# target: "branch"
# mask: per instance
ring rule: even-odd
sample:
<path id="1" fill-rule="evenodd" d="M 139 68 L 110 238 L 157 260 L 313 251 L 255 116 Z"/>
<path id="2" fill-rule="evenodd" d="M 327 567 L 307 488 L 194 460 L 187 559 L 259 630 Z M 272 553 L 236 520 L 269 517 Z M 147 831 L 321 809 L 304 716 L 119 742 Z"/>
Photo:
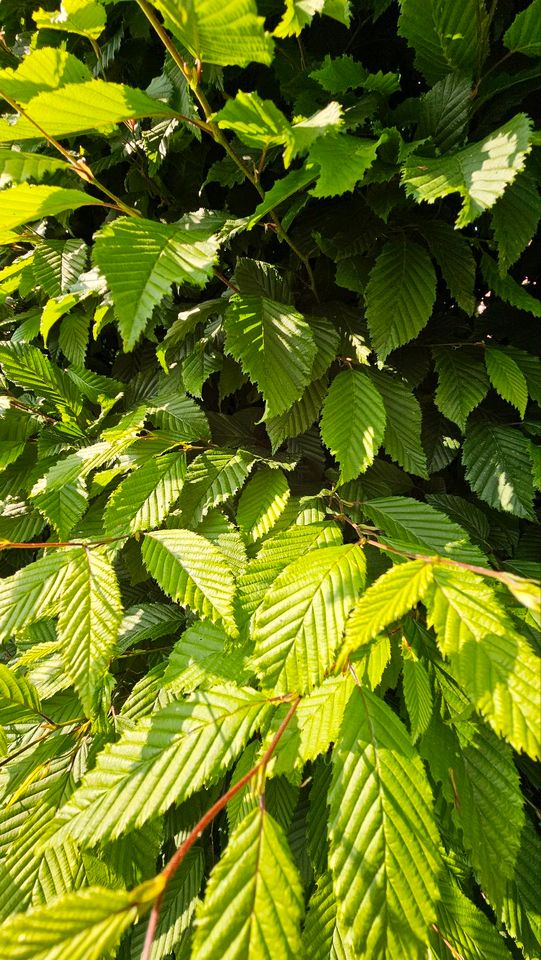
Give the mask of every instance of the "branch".
<path id="1" fill-rule="evenodd" d="M 150 960 L 154 939 L 158 925 L 163 897 L 168 884 L 181 864 L 186 854 L 209 824 L 213 821 L 218 814 L 239 791 L 261 771 L 265 770 L 275 750 L 278 743 L 295 713 L 301 699 L 298 695 L 293 701 L 288 712 L 281 723 L 270 745 L 259 762 L 255 765 L 209 809 L 196 825 L 169 861 L 160 875 L 164 881 L 163 888 L 154 903 L 150 916 L 140 960 Z"/>

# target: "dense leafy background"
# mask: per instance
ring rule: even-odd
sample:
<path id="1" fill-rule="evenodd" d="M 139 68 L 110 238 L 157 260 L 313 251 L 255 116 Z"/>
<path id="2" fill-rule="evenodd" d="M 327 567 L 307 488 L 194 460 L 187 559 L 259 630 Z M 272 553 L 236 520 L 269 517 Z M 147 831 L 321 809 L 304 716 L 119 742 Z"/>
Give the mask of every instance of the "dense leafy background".
<path id="1" fill-rule="evenodd" d="M 537 356 L 541 139 L 534 114 L 540 84 L 541 4 L 499 0 L 260 0 L 161 0 L 130 2 L 3 0 L 0 52 L 0 300 L 2 393 L 0 411 L 0 640 L 0 911 L 2 960 L 285 959 L 418 960 L 539 958 L 541 849 L 535 829 L 539 750 L 539 532 L 533 496 L 541 484 L 541 364 Z"/>

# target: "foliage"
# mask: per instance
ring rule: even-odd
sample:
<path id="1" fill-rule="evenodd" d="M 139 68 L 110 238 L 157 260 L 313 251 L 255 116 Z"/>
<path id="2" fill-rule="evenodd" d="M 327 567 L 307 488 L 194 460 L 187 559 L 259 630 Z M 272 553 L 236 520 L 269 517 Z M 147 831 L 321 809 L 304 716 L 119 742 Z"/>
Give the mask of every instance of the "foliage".
<path id="1" fill-rule="evenodd" d="M 41 0 L 3 0 L 0 54 L 0 558 L 0 951 L 4 960 L 238 960 L 338 960 L 535 960 L 541 952 L 538 886 L 541 848 L 533 817 L 539 780 L 539 528 L 533 495 L 541 488 L 541 364 L 532 349 L 539 313 L 540 137 L 532 119 L 539 83 L 541 3 L 470 0 L 187 0 Z"/>

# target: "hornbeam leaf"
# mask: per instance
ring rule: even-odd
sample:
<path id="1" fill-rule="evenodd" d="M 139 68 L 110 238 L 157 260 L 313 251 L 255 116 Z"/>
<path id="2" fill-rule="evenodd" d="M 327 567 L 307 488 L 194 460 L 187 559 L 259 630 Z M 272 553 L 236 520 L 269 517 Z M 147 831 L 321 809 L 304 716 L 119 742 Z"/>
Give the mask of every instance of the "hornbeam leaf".
<path id="1" fill-rule="evenodd" d="M 531 148 L 530 122 L 526 114 L 517 114 L 514 118 L 480 142 L 473 144 L 454 154 L 439 158 L 410 155 L 403 168 L 402 179 L 408 193 L 419 202 L 433 203 L 438 199 L 457 192 L 463 197 L 463 204 L 456 221 L 456 227 L 462 227 L 472 222 L 495 203 L 523 168 L 525 159 Z"/>
<path id="2" fill-rule="evenodd" d="M 541 661 L 525 639 L 515 630 L 509 617 L 499 603 L 491 587 L 474 574 L 466 570 L 437 567 L 433 570 L 434 582 L 427 595 L 428 623 L 434 626 L 442 652 L 449 658 L 456 678 L 498 735 L 504 735 L 517 751 L 523 750 L 537 759 L 541 752 L 541 740 L 538 721 L 538 706 L 541 695 Z"/>
<path id="3" fill-rule="evenodd" d="M 83 960 L 98 960 L 116 946 L 124 931 L 137 919 L 139 903 L 144 902 L 144 886 L 131 892 L 94 887 L 67 894 L 55 901 L 54 905 L 40 906 L 24 914 L 16 914 L 0 927 L 4 960 Z M 161 886 L 155 881 L 151 881 L 154 887 L 154 896 L 158 895 Z M 149 891 L 148 903 L 153 902 Z"/>
<path id="4" fill-rule="evenodd" d="M 77 209 L 86 205 L 103 205 L 101 201 L 81 191 L 52 186 L 22 184 L 0 192 L 0 230 L 8 231 L 24 224 L 32 222 L 44 217 L 55 216 L 60 213 Z"/>
<path id="5" fill-rule="evenodd" d="M 349 26 L 351 13 L 348 0 L 285 0 L 286 9 L 281 20 L 274 31 L 274 36 L 281 38 L 299 35 L 304 27 L 310 24 L 316 14 L 324 14 L 336 20 L 345 26 Z"/>
<path id="6" fill-rule="evenodd" d="M 403 671 L 403 685 L 404 697 L 410 723 L 412 741 L 415 742 L 419 737 L 429 726 L 433 708 L 432 692 L 427 671 L 422 662 L 411 652 L 408 656 L 404 650 Z"/>
<path id="7" fill-rule="evenodd" d="M 249 542 L 255 542 L 269 532 L 286 508 L 290 495 L 289 485 L 282 471 L 264 467 L 257 471 L 245 487 L 241 495 L 237 511 L 237 523 Z"/>
<path id="8" fill-rule="evenodd" d="M 305 950 L 305 956 L 313 960 L 347 960 L 350 955 L 345 943 L 345 932 L 337 918 L 337 904 L 333 889 L 332 874 L 328 871 L 319 878 L 316 889 L 310 898 L 303 935 L 303 943 Z"/>
<path id="9" fill-rule="evenodd" d="M 173 453 L 149 461 L 130 475 L 117 487 L 109 500 L 104 513 L 104 526 L 108 535 L 115 536 L 131 533 L 141 530 L 150 530 L 159 527 L 180 495 L 186 471 L 185 454 Z"/>
<path id="10" fill-rule="evenodd" d="M 529 449 L 529 440 L 514 427 L 489 421 L 475 423 L 468 431 L 463 446 L 463 462 L 466 469 L 466 478 L 474 492 L 483 500 L 496 509 L 533 520 L 533 487 L 532 468 Z"/>
<path id="11" fill-rule="evenodd" d="M 309 153 L 309 161 L 319 165 L 320 174 L 316 183 L 310 193 L 318 198 L 331 197 L 353 191 L 356 185 L 376 159 L 379 141 L 355 137 L 345 134 L 332 133 L 318 139 L 311 147 Z"/>
<path id="12" fill-rule="evenodd" d="M 304 909 L 300 879 L 283 831 L 266 810 L 264 805 L 259 805 L 240 822 L 233 832 L 222 858 L 211 872 L 204 900 L 198 907 L 192 954 L 202 960 L 260 960 L 264 957 L 278 957 L 282 960 L 297 960 L 301 953 L 300 925 Z"/>
<path id="13" fill-rule="evenodd" d="M 105 555 L 95 550 L 77 550 L 78 556 L 71 562 L 66 578 L 58 623 L 58 635 L 61 645 L 61 652 L 66 671 L 76 687 L 85 710 L 90 714 L 95 711 L 99 690 L 115 647 L 123 612 L 119 590 L 113 567 Z"/>
<path id="14" fill-rule="evenodd" d="M 370 375 L 383 400 L 386 416 L 386 421 L 383 445 L 388 455 L 407 471 L 421 477 L 427 477 L 427 469 L 426 456 L 421 443 L 421 409 L 418 401 L 410 389 L 397 375 L 370 368 Z"/>
<path id="15" fill-rule="evenodd" d="M 207 225 L 199 215 L 188 215 L 176 224 L 167 224 L 136 218 L 120 218 L 102 228 L 96 236 L 93 254 L 96 263 L 105 277 L 111 293 L 119 326 L 126 350 L 131 350 L 140 337 L 153 310 L 157 306 L 174 283 L 185 282 L 201 287 L 207 282 L 217 255 L 218 241 L 212 234 L 218 224 L 212 218 Z"/>
<path id="16" fill-rule="evenodd" d="M 498 929 L 491 923 L 483 911 L 467 898 L 450 876 L 446 875 L 440 879 L 439 886 L 440 899 L 437 905 L 437 924 L 430 933 L 431 947 L 436 960 L 449 960 L 449 944 L 459 956 L 470 957 L 474 960 L 511 960 L 511 956 Z"/>
<path id="17" fill-rule="evenodd" d="M 232 130 L 242 142 L 249 146 L 264 148 L 273 145 L 286 144 L 290 136 L 291 125 L 283 113 L 275 105 L 272 100 L 264 100 L 255 92 L 247 92 L 239 91 L 234 99 L 229 99 L 221 110 L 212 117 L 220 128 Z"/>
<path id="18" fill-rule="evenodd" d="M 293 307 L 275 302 L 265 297 L 249 296 L 233 296 L 226 311 L 224 326 L 226 337 L 226 351 L 236 359 L 261 392 L 266 403 L 265 418 L 271 418 L 287 410 L 301 395 L 305 386 L 310 382 L 312 366 L 316 353 L 316 345 L 309 326 Z"/>
<path id="19" fill-rule="evenodd" d="M 39 723 L 43 720 L 43 716 L 40 712 L 40 700 L 38 692 L 31 682 L 25 677 L 16 673 L 4 664 L 0 664 L 0 724 L 5 725 L 30 721 Z"/>
<path id="20" fill-rule="evenodd" d="M 58 613 L 62 595 L 66 585 L 70 563 L 80 551 L 75 549 L 52 551 L 40 559 L 27 565 L 11 576 L 0 580 L 0 640 L 7 640 L 17 631 L 45 617 Z"/>
<path id="21" fill-rule="evenodd" d="M 426 325 L 431 315 L 436 293 L 436 275 L 431 259 L 423 248 L 409 240 L 394 240 L 388 242 L 377 259 L 365 291 L 366 315 L 374 348 L 383 361 L 395 349 L 413 339 Z"/>
<path id="22" fill-rule="evenodd" d="M 294 719 L 289 725 L 279 742 L 268 769 L 275 774 L 284 773 L 296 768 L 302 769 L 306 762 L 315 760 L 319 755 L 326 753 L 330 745 L 337 740 L 341 726 L 345 708 L 351 694 L 353 681 L 349 675 L 336 677 L 327 677 L 321 686 L 316 688 L 301 700 Z M 273 726 L 278 726 L 276 717 Z"/>
<path id="23" fill-rule="evenodd" d="M 70 53 L 59 47 L 44 47 L 30 51 L 15 69 L 8 68 L 0 71 L 0 96 L 5 94 L 22 106 L 26 106 L 35 96 L 44 91 L 57 89 L 68 85 L 81 83 L 92 80 L 92 75 L 87 66 Z M 36 131 L 33 137 L 38 137 Z"/>
<path id="24" fill-rule="evenodd" d="M 492 384 L 502 398 L 512 404 L 518 411 L 521 417 L 524 418 L 528 399 L 528 388 L 526 378 L 518 365 L 509 354 L 495 347 L 487 347 L 485 354 L 485 361 L 488 374 Z"/>
<path id="25" fill-rule="evenodd" d="M 196 611 L 204 618 L 208 618 L 213 622 L 222 621 L 228 633 L 236 636 L 237 630 L 233 614 L 233 599 L 235 588 L 233 576 L 225 561 L 223 553 L 207 539 L 189 530 L 171 530 L 147 533 L 142 546 L 143 559 L 148 570 L 166 593 L 180 604 Z"/>
<path id="26" fill-rule="evenodd" d="M 255 0 L 233 0 L 225 5 L 219 0 L 189 0 L 181 5 L 172 0 L 152 0 L 152 4 L 163 15 L 166 27 L 171 31 L 196 60 L 223 66 L 232 65 L 245 66 L 253 61 L 270 65 L 273 55 L 273 44 L 271 38 L 263 29 L 264 19 L 258 16 Z"/>
<path id="27" fill-rule="evenodd" d="M 541 914 L 535 881 L 541 870 L 541 841 L 530 820 L 527 817 L 521 836 L 521 842 L 513 873 L 507 883 L 500 914 L 506 927 L 522 949 L 526 957 L 532 960 L 541 948 Z"/>
<path id="28" fill-rule="evenodd" d="M 51 136 L 58 138 L 95 131 L 107 132 L 123 121 L 148 117 L 166 118 L 174 116 L 175 112 L 168 104 L 152 98 L 142 91 L 125 85 L 95 79 L 84 82 L 70 83 L 56 90 L 41 92 L 30 101 L 25 109 L 26 117 L 21 116 L 15 121 L 0 120 L 0 143 L 8 143 L 39 139 L 41 135 L 37 128 L 36 123 Z"/>
<path id="29" fill-rule="evenodd" d="M 430 790 L 423 767 L 400 720 L 383 700 L 366 689 L 356 687 L 347 706 L 341 734 L 333 752 L 333 778 L 329 794 L 330 812 L 330 862 L 338 906 L 338 915 L 346 932 L 346 943 L 359 960 L 386 960 L 390 957 L 419 957 L 434 918 L 437 895 L 437 875 L 440 869 L 439 838 L 433 814 Z"/>
<path id="30" fill-rule="evenodd" d="M 446 417 L 456 423 L 464 431 L 468 417 L 484 398 L 489 391 L 489 382 L 487 377 L 482 354 L 479 348 L 464 346 L 459 348 L 434 347 L 432 351 L 438 376 L 438 385 L 435 396 L 436 405 Z"/>
<path id="31" fill-rule="evenodd" d="M 48 175 L 60 170 L 69 170 L 70 166 L 66 161 L 59 158 L 51 157 L 44 154 L 29 153 L 5 147 L 0 147 L 0 182 L 2 186 L 11 181 L 18 183 L 29 180 L 39 181 Z"/>
<path id="32" fill-rule="evenodd" d="M 321 434 L 323 441 L 338 461 L 340 468 L 340 484 L 355 479 L 369 467 L 375 457 L 383 439 L 386 425 L 386 416 L 384 403 L 381 395 L 367 374 L 353 368 L 342 372 L 334 379 L 324 402 L 321 423 Z"/>
<path id="33" fill-rule="evenodd" d="M 276 181 L 266 193 L 263 199 L 245 223 L 247 230 L 251 230 L 267 213 L 272 212 L 274 208 L 295 194 L 317 178 L 319 171 L 319 167 L 312 163 L 306 163 L 300 168 L 289 171 L 285 177 Z"/>
<path id="34" fill-rule="evenodd" d="M 325 547 L 308 553 L 286 567 L 270 587 L 255 615 L 253 629 L 255 648 L 251 663 L 267 689 L 274 688 L 278 692 L 300 691 L 306 692 L 321 684 L 333 661 L 348 614 L 364 584 L 365 576 L 365 560 L 363 552 L 355 543 L 343 546 Z"/>
<path id="35" fill-rule="evenodd" d="M 65 540 L 82 517 L 88 507 L 88 495 L 85 480 L 79 476 L 74 482 L 63 484 L 60 488 L 52 490 L 45 489 L 40 493 L 32 497 L 32 502 L 39 511 L 54 528 L 57 532 L 60 540 Z"/>
<path id="36" fill-rule="evenodd" d="M 510 52 L 514 53 L 518 52 L 531 57 L 537 57 L 541 55 L 541 39 L 539 35 L 539 24 L 541 16 L 541 0 L 533 0 L 528 7 L 517 15 L 503 37 L 504 44 Z"/>
<path id="37" fill-rule="evenodd" d="M 500 273 L 508 270 L 516 261 L 535 235 L 541 214 L 541 198 L 535 176 L 527 169 L 518 175 L 492 209 L 492 226 L 498 249 Z"/>
<path id="38" fill-rule="evenodd" d="M 255 462 L 254 456 L 246 451 L 240 450 L 234 452 L 221 449 L 216 451 L 211 450 L 198 456 L 192 461 L 187 469 L 183 488 L 179 500 L 179 507 L 185 517 L 189 518 L 191 524 L 196 525 L 207 515 L 210 510 L 234 496 L 243 484 Z"/>
<path id="39" fill-rule="evenodd" d="M 452 4 L 441 3 L 436 0 L 427 0 L 422 4 L 414 0 L 400 0 L 401 11 L 398 31 L 414 49 L 416 66 L 431 85 L 454 70 L 470 76 L 480 67 L 486 54 L 480 39 L 483 30 L 488 30 L 487 16 L 484 7 L 480 8 L 474 0 L 459 0 Z"/>
<path id="40" fill-rule="evenodd" d="M 527 291 L 524 285 L 518 283 L 508 274 L 501 275 L 493 258 L 484 253 L 481 259 L 481 269 L 484 277 L 493 293 L 500 298 L 520 310 L 527 311 L 537 317 L 541 317 L 541 301 Z"/>
<path id="41" fill-rule="evenodd" d="M 344 663 L 351 652 L 366 645 L 384 629 L 409 611 L 423 598 L 432 579 L 432 565 L 421 559 L 398 564 L 387 571 L 367 589 L 354 609 L 346 625 L 345 642 L 340 652 L 339 663 Z"/>
<path id="42" fill-rule="evenodd" d="M 60 30 L 97 40 L 106 25 L 106 13 L 104 7 L 96 0 L 62 0 L 60 11 L 56 12 L 50 12 L 40 9 L 33 13 L 33 18 L 38 30 L 42 29 L 51 30 Z"/>
<path id="43" fill-rule="evenodd" d="M 252 733 L 269 719 L 272 707 L 262 694 L 250 688 L 226 685 L 192 694 L 187 700 L 173 702 L 125 732 L 117 743 L 108 745 L 99 755 L 95 766 L 59 813 L 54 842 L 66 835 L 82 841 L 85 845 L 116 838 L 165 811 L 174 803 L 179 803 L 220 776 L 241 752 Z"/>
<path id="44" fill-rule="evenodd" d="M 475 293 L 476 262 L 469 244 L 465 237 L 455 231 L 450 224 L 442 220 L 434 220 L 422 225 L 422 232 L 428 243 L 430 251 L 442 273 L 445 282 L 451 294 L 460 308 L 470 315 L 473 314 L 476 306 Z M 494 214 L 499 204 L 505 202 L 503 197 L 494 208 Z M 514 183 L 509 191 L 515 188 Z M 503 195 L 507 197 L 508 191 Z"/>

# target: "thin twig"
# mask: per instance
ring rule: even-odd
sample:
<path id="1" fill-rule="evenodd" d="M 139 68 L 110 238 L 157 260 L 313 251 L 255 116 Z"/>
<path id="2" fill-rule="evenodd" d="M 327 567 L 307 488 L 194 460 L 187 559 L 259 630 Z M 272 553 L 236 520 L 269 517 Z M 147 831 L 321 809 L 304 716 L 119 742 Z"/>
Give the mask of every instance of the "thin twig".
<path id="1" fill-rule="evenodd" d="M 167 886 L 182 862 L 186 854 L 209 824 L 213 821 L 218 814 L 240 790 L 261 771 L 265 770 L 275 750 L 278 743 L 295 713 L 301 699 L 298 695 L 293 701 L 289 710 L 279 727 L 271 743 L 260 761 L 218 800 L 199 821 L 169 861 L 160 875 L 164 880 L 164 884 L 160 893 L 154 903 L 150 916 L 140 960 L 150 960 L 154 939 L 159 921 L 162 901 Z"/>

